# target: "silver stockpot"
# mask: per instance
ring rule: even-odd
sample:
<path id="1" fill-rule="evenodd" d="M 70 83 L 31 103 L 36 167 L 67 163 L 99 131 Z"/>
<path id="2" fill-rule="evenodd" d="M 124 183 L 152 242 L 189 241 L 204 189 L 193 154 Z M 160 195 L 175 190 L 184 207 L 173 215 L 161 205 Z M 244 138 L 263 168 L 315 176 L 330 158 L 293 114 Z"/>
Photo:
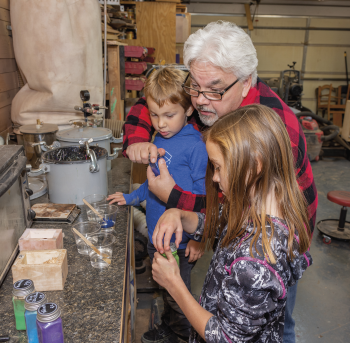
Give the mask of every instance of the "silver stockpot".
<path id="1" fill-rule="evenodd" d="M 59 145 L 55 143 L 56 137 L 56 133 L 58 130 L 58 126 L 54 124 L 47 124 L 37 125 L 33 124 L 31 125 L 25 125 L 20 127 L 19 130 L 23 136 L 23 144 L 25 148 L 25 153 L 29 163 L 31 164 L 32 168 L 37 169 L 42 161 L 42 154 L 47 151 Z"/>
<path id="2" fill-rule="evenodd" d="M 50 202 L 54 203 L 69 204 L 75 204 L 79 205 L 83 204 L 83 198 L 91 194 L 100 194 L 107 195 L 108 188 L 107 181 L 107 159 L 113 159 L 118 156 L 118 152 L 114 148 L 114 154 L 109 155 L 105 148 L 94 146 L 89 146 L 88 140 L 85 145 L 77 146 L 69 146 L 57 148 L 44 153 L 42 156 L 42 163 L 40 166 L 40 171 L 47 173 L 49 188 L 49 192 Z"/>
<path id="3" fill-rule="evenodd" d="M 83 127 L 77 127 L 77 126 L 66 130 L 62 130 L 56 133 L 56 137 L 62 147 L 66 146 L 79 145 L 81 141 L 86 141 L 91 138 L 93 139 L 92 146 L 98 146 L 102 147 L 107 150 L 109 154 L 111 150 L 110 143 L 122 143 L 122 138 L 120 139 L 114 138 L 111 130 L 107 128 L 99 127 L 91 127 L 87 126 Z M 111 162 L 107 160 L 107 171 L 111 170 Z"/>

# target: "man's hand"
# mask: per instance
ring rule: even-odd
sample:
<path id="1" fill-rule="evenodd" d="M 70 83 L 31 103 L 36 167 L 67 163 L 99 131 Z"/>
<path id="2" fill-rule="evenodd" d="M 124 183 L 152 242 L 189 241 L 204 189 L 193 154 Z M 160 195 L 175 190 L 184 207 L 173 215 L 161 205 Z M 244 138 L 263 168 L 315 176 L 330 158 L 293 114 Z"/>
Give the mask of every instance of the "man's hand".
<path id="1" fill-rule="evenodd" d="M 125 199 L 123 195 L 123 193 L 119 192 L 115 192 L 117 193 L 112 194 L 107 197 L 107 201 L 110 201 L 109 204 L 113 204 L 113 203 L 117 202 L 118 205 L 125 205 L 126 203 Z"/>
<path id="2" fill-rule="evenodd" d="M 189 254 L 189 258 L 188 262 L 193 262 L 199 259 L 203 256 L 204 252 L 199 249 L 201 243 L 193 240 L 190 240 L 187 245 L 185 253 L 185 256 L 186 258 Z"/>
<path id="3" fill-rule="evenodd" d="M 147 176 L 149 188 L 150 191 L 162 201 L 167 204 L 168 199 L 172 190 L 176 184 L 174 180 L 170 174 L 167 168 L 166 163 L 164 159 L 159 159 L 158 164 L 160 174 L 157 178 L 150 167 L 147 168 Z"/>
<path id="4" fill-rule="evenodd" d="M 149 156 L 153 164 L 157 161 L 157 155 L 163 156 L 165 154 L 165 150 L 161 148 L 157 149 L 156 145 L 152 144 L 154 143 L 142 142 L 144 143 L 136 143 L 132 144 L 126 149 L 126 153 L 129 158 L 132 162 L 146 164 L 150 163 L 149 162 Z"/>

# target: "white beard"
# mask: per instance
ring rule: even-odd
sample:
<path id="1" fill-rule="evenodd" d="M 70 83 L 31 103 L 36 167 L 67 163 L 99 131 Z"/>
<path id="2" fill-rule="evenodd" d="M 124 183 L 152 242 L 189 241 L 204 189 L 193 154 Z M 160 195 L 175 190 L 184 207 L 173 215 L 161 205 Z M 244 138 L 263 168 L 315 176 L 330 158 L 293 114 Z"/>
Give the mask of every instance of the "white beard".
<path id="1" fill-rule="evenodd" d="M 209 126 L 209 127 L 213 125 L 219 118 L 217 114 L 216 113 L 212 113 L 212 115 L 208 116 L 204 115 L 203 116 L 199 110 L 198 112 L 200 119 L 204 125 Z"/>

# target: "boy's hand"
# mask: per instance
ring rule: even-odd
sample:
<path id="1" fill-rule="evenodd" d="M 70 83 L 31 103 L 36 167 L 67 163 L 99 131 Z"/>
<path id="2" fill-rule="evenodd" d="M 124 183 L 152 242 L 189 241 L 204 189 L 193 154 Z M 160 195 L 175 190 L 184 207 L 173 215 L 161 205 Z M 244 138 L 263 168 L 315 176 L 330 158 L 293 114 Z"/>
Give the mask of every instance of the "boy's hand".
<path id="1" fill-rule="evenodd" d="M 110 201 L 109 204 L 113 204 L 113 203 L 117 202 L 118 205 L 125 205 L 126 203 L 125 199 L 123 195 L 123 193 L 119 192 L 115 192 L 117 193 L 112 194 L 107 197 L 107 201 Z"/>
<path id="2" fill-rule="evenodd" d="M 170 174 L 167 168 L 166 163 L 164 159 L 159 159 L 158 164 L 160 174 L 157 178 L 150 167 L 147 168 L 147 175 L 149 190 L 162 201 L 167 204 L 171 192 L 173 188 L 176 184 L 173 178 Z"/>
<path id="3" fill-rule="evenodd" d="M 152 143 L 144 142 L 142 143 L 136 143 L 132 144 L 126 149 L 126 153 L 130 160 L 137 163 L 148 164 L 150 159 L 153 164 L 157 161 L 158 152 L 161 157 L 165 154 L 165 150 L 161 148 L 157 150 L 157 146 Z"/>
<path id="4" fill-rule="evenodd" d="M 189 258 L 188 262 L 193 262 L 199 259 L 203 256 L 204 252 L 199 249 L 201 243 L 193 240 L 190 240 L 187 245 L 185 253 L 185 256 L 186 258 L 189 254 Z"/>

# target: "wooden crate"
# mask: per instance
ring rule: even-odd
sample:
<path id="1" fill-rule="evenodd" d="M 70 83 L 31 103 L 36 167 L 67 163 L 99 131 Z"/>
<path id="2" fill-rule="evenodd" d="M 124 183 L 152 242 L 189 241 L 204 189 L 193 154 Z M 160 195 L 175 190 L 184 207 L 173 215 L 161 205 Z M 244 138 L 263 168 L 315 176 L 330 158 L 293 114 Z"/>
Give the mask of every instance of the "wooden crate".
<path id="1" fill-rule="evenodd" d="M 48 291 L 63 290 L 68 273 L 67 253 L 67 249 L 55 249 L 53 250 L 39 250 L 21 251 L 14 263 L 12 267 L 13 282 L 23 279 L 31 279 L 34 283 L 36 291 Z"/>

